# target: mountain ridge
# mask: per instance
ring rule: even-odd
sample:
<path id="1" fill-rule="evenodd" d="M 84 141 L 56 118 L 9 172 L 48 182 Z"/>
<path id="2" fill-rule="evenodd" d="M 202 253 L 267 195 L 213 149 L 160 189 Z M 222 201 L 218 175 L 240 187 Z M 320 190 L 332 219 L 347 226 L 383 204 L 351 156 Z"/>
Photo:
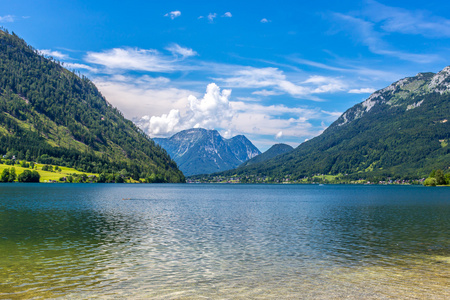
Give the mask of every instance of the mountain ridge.
<path id="1" fill-rule="evenodd" d="M 212 173 L 234 168 L 251 158 L 261 153 L 245 136 L 241 135 L 235 136 L 230 139 L 225 139 L 215 130 L 208 130 L 200 128 L 194 128 L 185 130 L 175 134 L 169 138 L 154 138 L 153 140 L 168 152 L 178 165 L 185 175 L 189 176 L 192 175 Z"/>
<path id="2" fill-rule="evenodd" d="M 242 167 L 254 164 L 263 162 L 271 159 L 275 157 L 289 152 L 294 150 L 295 149 L 291 146 L 286 144 L 280 143 L 279 143 L 272 146 L 266 151 L 257 156 L 254 157 L 240 165 L 239 167 Z"/>

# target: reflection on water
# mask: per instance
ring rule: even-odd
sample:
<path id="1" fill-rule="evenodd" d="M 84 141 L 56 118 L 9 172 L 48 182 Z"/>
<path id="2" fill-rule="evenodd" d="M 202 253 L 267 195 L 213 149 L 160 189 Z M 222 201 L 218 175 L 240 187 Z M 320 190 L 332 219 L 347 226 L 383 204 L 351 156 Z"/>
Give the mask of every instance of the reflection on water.
<path id="1" fill-rule="evenodd" d="M 86 185 L 2 184 L 0 190 L 0 298 L 90 298 L 138 297 L 169 298 L 346 298 L 422 298 L 445 299 L 450 296 L 450 201 L 447 189 L 414 187 L 219 185 Z"/>

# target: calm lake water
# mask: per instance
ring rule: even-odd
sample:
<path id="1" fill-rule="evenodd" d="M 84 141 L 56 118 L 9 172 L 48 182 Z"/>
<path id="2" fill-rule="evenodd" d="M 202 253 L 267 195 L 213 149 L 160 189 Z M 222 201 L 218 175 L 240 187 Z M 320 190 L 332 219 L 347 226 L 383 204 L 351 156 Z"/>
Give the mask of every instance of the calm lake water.
<path id="1" fill-rule="evenodd" d="M 234 298 L 294 298 L 335 299 L 346 298 L 373 299 L 449 299 L 450 292 L 450 189 L 405 186 L 285 185 L 208 185 L 56 184 L 0 184 L 0 298 L 158 298 L 163 299 Z"/>

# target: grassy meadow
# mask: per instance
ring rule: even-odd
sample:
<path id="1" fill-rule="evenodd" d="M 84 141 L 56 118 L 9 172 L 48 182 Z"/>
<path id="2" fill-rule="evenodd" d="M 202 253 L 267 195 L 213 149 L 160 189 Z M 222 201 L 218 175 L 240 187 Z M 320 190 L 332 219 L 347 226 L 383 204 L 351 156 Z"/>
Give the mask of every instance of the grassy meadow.
<path id="1" fill-rule="evenodd" d="M 79 174 L 94 175 L 98 177 L 99 174 L 91 173 L 81 172 L 73 168 L 58 166 L 61 171 L 46 171 L 42 170 L 43 164 L 35 164 L 34 169 L 21 167 L 19 164 L 12 165 L 0 164 L 0 175 L 4 169 L 14 167 L 16 172 L 17 176 L 26 170 L 36 170 L 40 175 L 40 182 L 44 182 L 57 181 L 62 177 L 66 177 L 75 174 Z M 52 165 L 53 169 L 55 169 L 56 165 Z"/>

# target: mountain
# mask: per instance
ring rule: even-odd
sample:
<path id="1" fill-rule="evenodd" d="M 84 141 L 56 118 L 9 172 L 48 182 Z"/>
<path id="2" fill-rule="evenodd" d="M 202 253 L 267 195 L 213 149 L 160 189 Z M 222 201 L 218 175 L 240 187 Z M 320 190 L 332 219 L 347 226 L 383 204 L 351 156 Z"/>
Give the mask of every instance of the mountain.
<path id="1" fill-rule="evenodd" d="M 225 139 L 215 130 L 209 130 L 198 128 L 185 130 L 178 133 L 169 138 L 154 138 L 153 140 L 168 152 L 175 161 L 186 176 L 198 174 L 207 174 L 226 170 L 234 168 L 246 161 L 260 154 L 260 152 L 245 136 L 241 135 L 236 136 L 230 139 Z"/>
<path id="2" fill-rule="evenodd" d="M 283 154 L 287 153 L 295 149 L 291 146 L 286 144 L 279 143 L 274 145 L 266 151 L 262 153 L 243 163 L 240 167 L 248 166 L 254 164 L 264 162 L 277 156 Z"/>
<path id="3" fill-rule="evenodd" d="M 164 150 L 159 147 L 145 134 L 130 121 L 124 118 L 121 112 L 108 103 L 92 82 L 85 77 L 81 77 L 66 69 L 59 63 L 40 54 L 16 35 L 0 29 L 0 154 L 14 155 L 20 159 L 32 160 L 47 164 L 74 167 L 81 171 L 99 173 L 118 173 L 138 179 L 149 178 L 153 181 L 166 182 L 184 182 L 184 176 Z"/>
<path id="4" fill-rule="evenodd" d="M 293 151 L 265 162 L 244 167 L 223 173 L 227 176 L 231 174 L 254 176 L 265 176 L 280 180 L 287 177 L 296 180 L 316 174 L 336 175 L 344 179 L 369 179 L 376 180 L 389 177 L 409 179 L 426 177 L 432 169 L 448 169 L 450 165 L 450 149 L 449 145 L 450 131 L 450 66 L 437 73 L 420 73 L 415 76 L 400 80 L 385 88 L 375 92 L 365 101 L 350 108 L 320 135 L 300 145 Z"/>

